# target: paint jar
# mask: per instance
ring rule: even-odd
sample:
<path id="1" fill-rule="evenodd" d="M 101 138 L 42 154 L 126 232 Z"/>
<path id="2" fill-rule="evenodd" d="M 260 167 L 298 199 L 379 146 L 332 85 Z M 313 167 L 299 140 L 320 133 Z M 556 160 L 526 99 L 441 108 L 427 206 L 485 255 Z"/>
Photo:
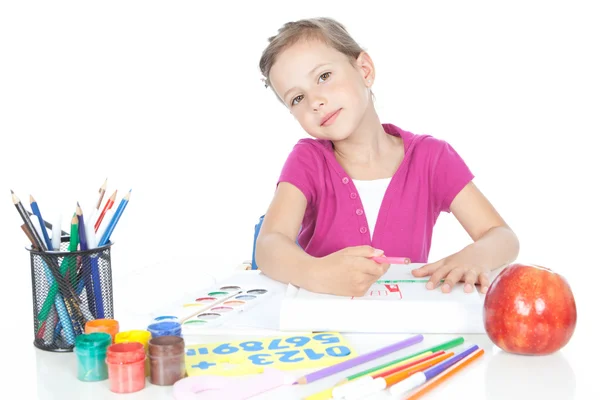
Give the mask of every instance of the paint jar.
<path id="1" fill-rule="evenodd" d="M 150 339 L 148 351 L 151 365 L 151 371 L 150 380 L 152 384 L 164 386 L 172 385 L 179 380 L 185 377 L 185 346 L 184 339 L 179 336 L 161 336 Z"/>
<path id="2" fill-rule="evenodd" d="M 150 376 L 150 361 L 147 356 L 148 348 L 148 342 L 151 337 L 151 333 L 147 331 L 143 330 L 130 330 L 117 333 L 115 337 L 114 343 L 123 343 L 136 342 L 141 343 L 144 347 L 144 351 L 146 355 L 145 368 L 145 376 Z"/>
<path id="3" fill-rule="evenodd" d="M 119 331 L 119 324 L 117 320 L 111 319 L 97 319 L 86 322 L 85 327 L 85 333 L 100 332 L 105 332 L 111 335 L 111 343 L 114 343 L 115 336 Z"/>
<path id="4" fill-rule="evenodd" d="M 149 325 L 148 325 L 147 329 L 151 334 L 152 338 L 163 336 L 181 336 L 181 325 L 178 321 L 166 320 L 165 321 L 153 322 Z"/>
<path id="5" fill-rule="evenodd" d="M 146 379 L 145 368 L 146 353 L 143 344 L 138 342 L 129 342 L 125 343 L 117 343 L 112 345 L 107 348 L 106 357 L 106 362 L 108 369 L 108 377 L 111 391 L 117 393 L 129 393 L 136 392 L 144 388 Z"/>
<path id="6" fill-rule="evenodd" d="M 111 342 L 111 337 L 108 333 L 102 332 L 95 332 L 87 334 L 81 334 L 76 337 L 74 351 L 77 357 L 78 365 L 78 369 L 77 376 L 79 380 L 89 382 L 104 380 L 108 378 L 107 366 L 105 362 L 107 349 Z"/>

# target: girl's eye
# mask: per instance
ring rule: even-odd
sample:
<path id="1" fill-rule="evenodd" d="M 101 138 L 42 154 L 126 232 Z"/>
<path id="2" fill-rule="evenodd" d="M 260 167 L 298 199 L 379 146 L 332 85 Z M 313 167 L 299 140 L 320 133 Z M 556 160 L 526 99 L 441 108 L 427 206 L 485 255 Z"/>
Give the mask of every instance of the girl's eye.
<path id="1" fill-rule="evenodd" d="M 303 96 L 304 95 L 300 95 L 298 96 L 297 96 L 293 99 L 291 103 L 293 105 L 291 106 L 296 105 L 302 100 Z"/>
<path id="2" fill-rule="evenodd" d="M 321 74 L 319 78 L 319 82 L 327 80 L 330 77 L 331 73 L 332 72 L 328 72 Z"/>

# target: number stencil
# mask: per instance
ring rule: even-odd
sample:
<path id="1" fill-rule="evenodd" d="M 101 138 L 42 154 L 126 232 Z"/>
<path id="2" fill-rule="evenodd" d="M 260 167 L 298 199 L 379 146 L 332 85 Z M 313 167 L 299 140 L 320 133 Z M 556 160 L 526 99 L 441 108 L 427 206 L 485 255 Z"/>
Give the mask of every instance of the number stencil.
<path id="1" fill-rule="evenodd" d="M 272 337 L 249 340 L 191 345 L 186 347 L 185 363 L 188 376 L 211 375 L 234 376 L 260 373 L 266 366 L 282 370 L 290 370 L 330 366 L 346 360 L 356 355 L 343 336 L 336 332 L 322 332 L 303 335 L 299 335 L 280 337 Z"/>

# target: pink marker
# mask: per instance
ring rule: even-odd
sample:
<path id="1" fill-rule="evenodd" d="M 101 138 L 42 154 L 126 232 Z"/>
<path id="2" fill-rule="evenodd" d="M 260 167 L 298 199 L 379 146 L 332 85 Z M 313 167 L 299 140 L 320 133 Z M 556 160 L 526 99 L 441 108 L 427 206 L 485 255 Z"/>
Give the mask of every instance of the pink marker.
<path id="1" fill-rule="evenodd" d="M 391 257 L 382 256 L 378 257 L 372 257 L 371 259 L 376 262 L 378 263 L 399 264 L 410 264 L 410 259 L 406 257 Z"/>

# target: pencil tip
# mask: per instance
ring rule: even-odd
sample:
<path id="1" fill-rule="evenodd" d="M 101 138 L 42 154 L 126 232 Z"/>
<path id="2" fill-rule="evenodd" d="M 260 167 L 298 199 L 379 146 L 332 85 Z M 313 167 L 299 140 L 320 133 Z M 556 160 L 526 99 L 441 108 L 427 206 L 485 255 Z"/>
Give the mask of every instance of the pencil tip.
<path id="1" fill-rule="evenodd" d="M 14 192 L 11 188 L 10 192 L 11 190 L 11 194 L 14 194 Z"/>

